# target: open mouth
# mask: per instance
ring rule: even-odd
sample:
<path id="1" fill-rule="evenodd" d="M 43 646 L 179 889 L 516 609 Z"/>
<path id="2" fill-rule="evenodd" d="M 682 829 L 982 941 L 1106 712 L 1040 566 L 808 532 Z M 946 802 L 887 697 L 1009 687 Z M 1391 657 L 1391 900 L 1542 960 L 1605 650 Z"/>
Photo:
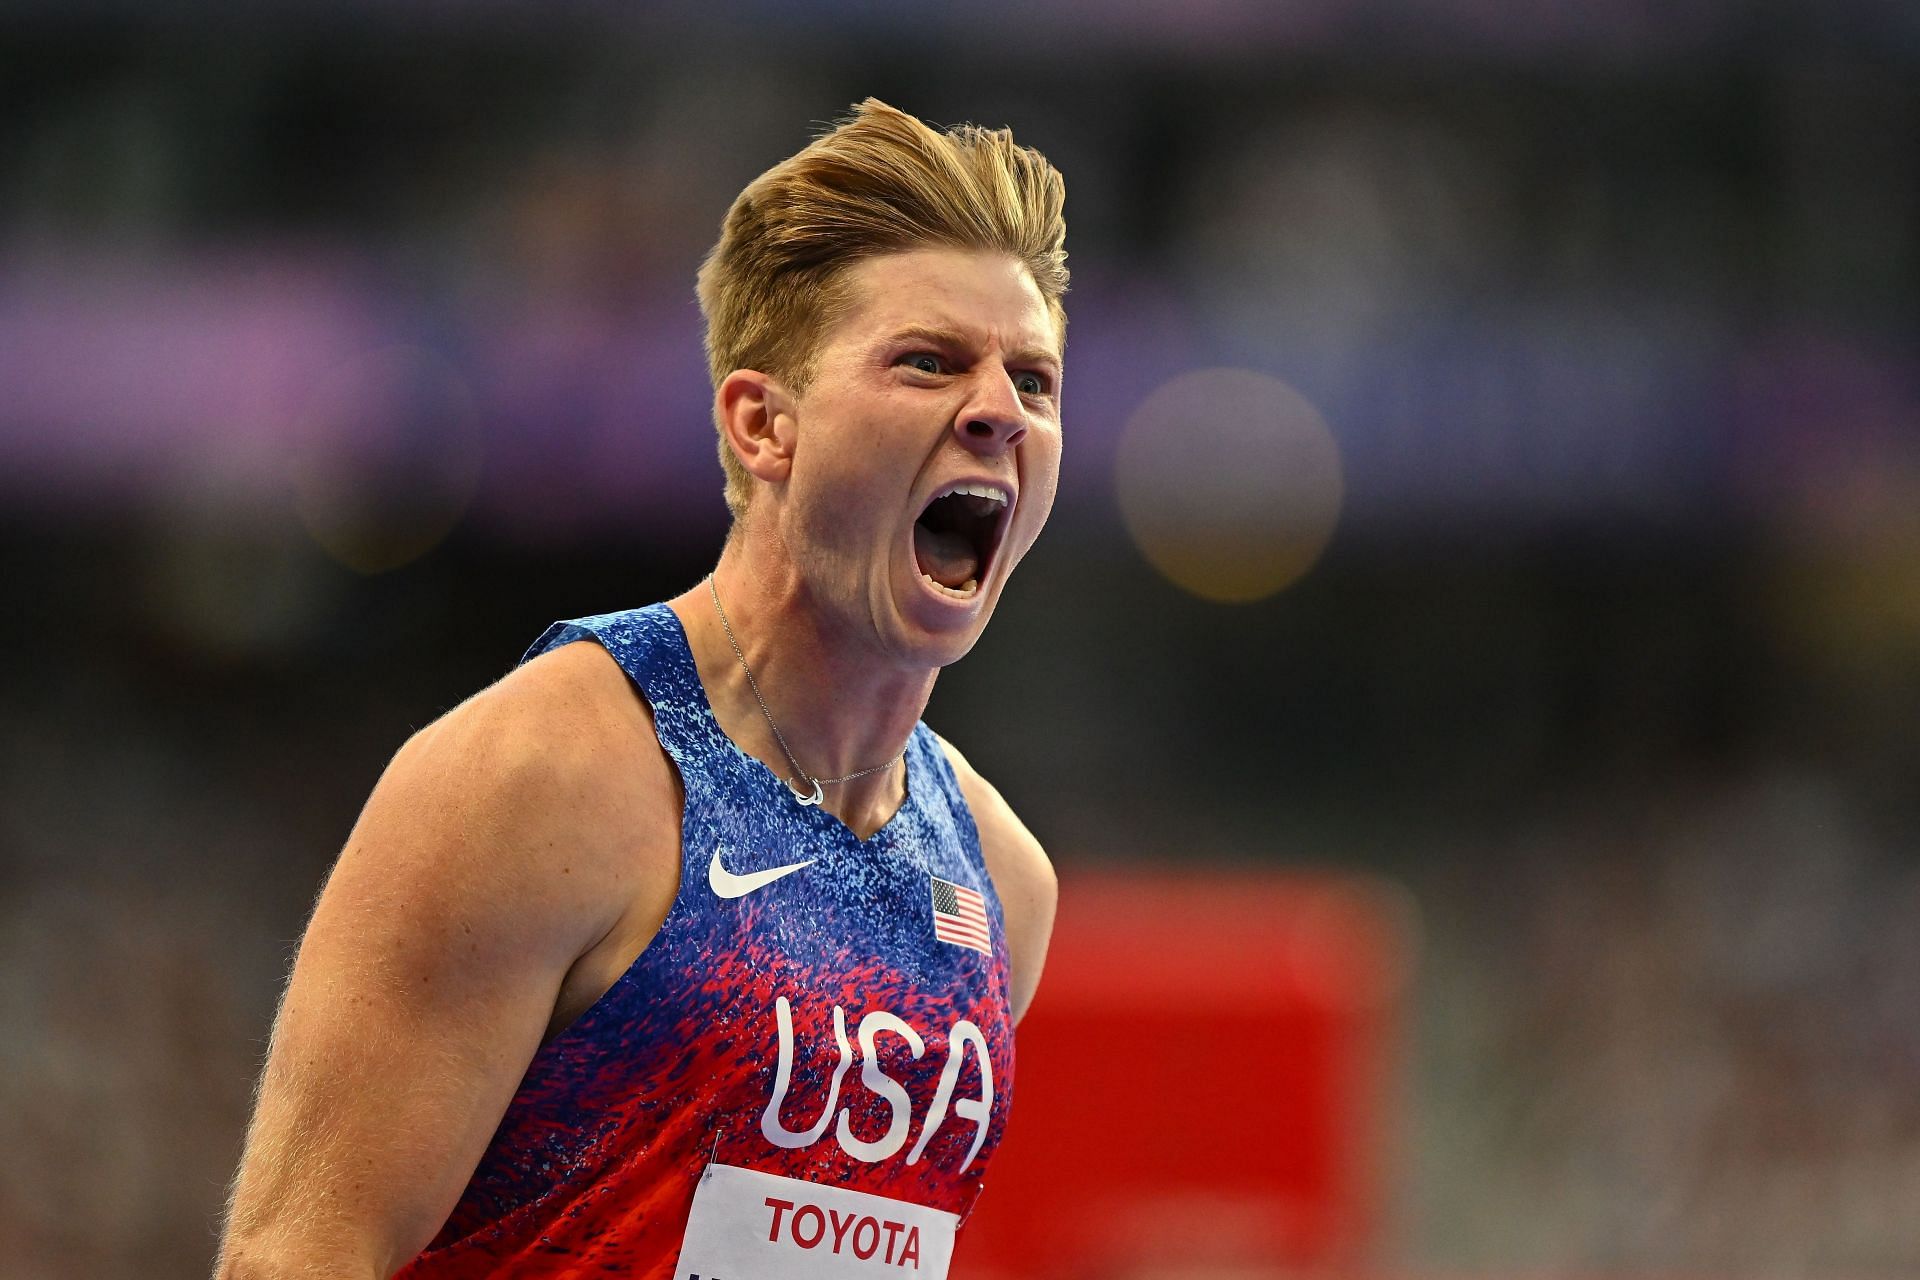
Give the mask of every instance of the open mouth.
<path id="1" fill-rule="evenodd" d="M 912 530 L 916 565 L 922 576 L 949 596 L 965 599 L 976 594 L 1000 540 L 1009 506 L 1009 493 L 995 484 L 967 483 L 952 485 L 929 501 Z"/>

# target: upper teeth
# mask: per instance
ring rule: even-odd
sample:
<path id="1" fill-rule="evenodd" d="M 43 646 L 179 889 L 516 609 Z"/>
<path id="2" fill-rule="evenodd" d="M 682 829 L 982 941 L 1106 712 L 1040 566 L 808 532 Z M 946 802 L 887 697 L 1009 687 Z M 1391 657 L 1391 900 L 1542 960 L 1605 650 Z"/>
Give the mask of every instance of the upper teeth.
<path id="1" fill-rule="evenodd" d="M 948 487 L 936 496 L 941 498 L 958 494 L 986 498 L 1006 506 L 1009 499 L 1007 493 L 997 486 L 985 484 L 959 484 Z"/>

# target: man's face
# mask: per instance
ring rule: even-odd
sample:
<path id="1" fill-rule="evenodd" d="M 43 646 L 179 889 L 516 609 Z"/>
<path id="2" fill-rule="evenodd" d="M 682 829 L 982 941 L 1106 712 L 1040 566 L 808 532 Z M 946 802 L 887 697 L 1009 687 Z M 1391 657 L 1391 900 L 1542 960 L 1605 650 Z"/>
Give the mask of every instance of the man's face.
<path id="1" fill-rule="evenodd" d="M 942 666 L 963 656 L 977 640 L 1010 573 L 1043 528 L 1055 496 L 1060 456 L 1060 342 L 1044 302 L 1026 269 L 1011 256 L 931 247 L 865 260 L 848 272 L 853 306 L 823 337 L 814 380 L 793 405 L 797 434 L 781 515 L 801 577 L 825 605 L 851 625 L 869 625 L 882 650 L 910 666 Z"/>

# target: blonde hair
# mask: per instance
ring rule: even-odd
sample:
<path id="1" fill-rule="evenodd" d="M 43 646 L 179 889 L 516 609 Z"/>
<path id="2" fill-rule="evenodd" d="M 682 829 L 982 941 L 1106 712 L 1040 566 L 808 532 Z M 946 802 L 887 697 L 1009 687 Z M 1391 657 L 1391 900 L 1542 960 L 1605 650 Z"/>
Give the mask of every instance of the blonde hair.
<path id="1" fill-rule="evenodd" d="M 852 303 L 844 279 L 849 268 L 866 258 L 933 245 L 1003 252 L 1025 264 L 1063 341 L 1066 315 L 1060 299 L 1067 289 L 1063 178 L 1039 152 L 1015 144 L 1009 131 L 962 125 L 940 133 L 908 114 L 868 97 L 842 122 L 750 183 L 730 207 L 719 238 L 698 273 L 698 296 L 706 324 L 705 344 L 714 388 L 736 369 L 754 369 L 778 378 L 798 394 L 813 378 L 821 337 Z M 736 519 L 744 512 L 751 492 L 750 479 L 721 434 L 718 451 L 726 476 L 726 500 Z"/>

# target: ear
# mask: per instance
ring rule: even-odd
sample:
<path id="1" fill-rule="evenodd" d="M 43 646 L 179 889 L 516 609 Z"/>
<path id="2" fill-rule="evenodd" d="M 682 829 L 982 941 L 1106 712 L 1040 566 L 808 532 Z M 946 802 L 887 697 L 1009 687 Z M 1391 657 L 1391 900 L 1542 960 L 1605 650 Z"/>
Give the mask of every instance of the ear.
<path id="1" fill-rule="evenodd" d="M 728 374 L 716 390 L 715 413 L 729 447 L 749 474 L 768 483 L 782 483 L 790 473 L 797 430 L 791 396 L 773 376 L 758 371 L 741 369 Z"/>

